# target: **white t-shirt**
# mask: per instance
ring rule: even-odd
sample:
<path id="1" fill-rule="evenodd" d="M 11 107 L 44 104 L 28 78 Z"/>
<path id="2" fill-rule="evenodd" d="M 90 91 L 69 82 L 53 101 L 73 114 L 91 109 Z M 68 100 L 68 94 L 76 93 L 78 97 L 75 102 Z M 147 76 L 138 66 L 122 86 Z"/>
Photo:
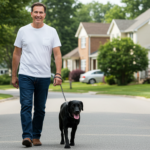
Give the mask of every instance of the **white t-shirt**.
<path id="1" fill-rule="evenodd" d="M 25 26 L 20 28 L 19 30 L 15 41 L 14 46 L 21 48 L 22 48 L 22 53 L 20 61 L 19 74 L 27 75 L 29 76 L 36 77 L 40 77 L 44 78 L 47 77 L 51 77 L 51 67 L 50 69 L 51 62 L 51 58 L 52 50 L 53 48 L 61 46 L 61 44 L 56 30 L 53 28 L 45 24 L 44 25 L 43 27 L 37 29 L 32 27 L 31 24 L 29 24 Z"/>

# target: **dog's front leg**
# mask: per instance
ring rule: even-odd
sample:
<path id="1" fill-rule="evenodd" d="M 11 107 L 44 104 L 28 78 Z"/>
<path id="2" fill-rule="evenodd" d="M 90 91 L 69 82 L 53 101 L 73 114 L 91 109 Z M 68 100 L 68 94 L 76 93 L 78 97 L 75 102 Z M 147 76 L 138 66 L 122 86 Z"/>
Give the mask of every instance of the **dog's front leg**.
<path id="1" fill-rule="evenodd" d="M 70 148 L 68 136 L 68 128 L 65 127 L 64 129 L 65 139 L 65 144 L 66 144 L 64 148 Z"/>
<path id="2" fill-rule="evenodd" d="M 71 135 L 70 145 L 73 146 L 75 145 L 74 141 L 75 137 L 76 129 L 77 131 L 77 126 L 75 126 L 72 128 Z"/>

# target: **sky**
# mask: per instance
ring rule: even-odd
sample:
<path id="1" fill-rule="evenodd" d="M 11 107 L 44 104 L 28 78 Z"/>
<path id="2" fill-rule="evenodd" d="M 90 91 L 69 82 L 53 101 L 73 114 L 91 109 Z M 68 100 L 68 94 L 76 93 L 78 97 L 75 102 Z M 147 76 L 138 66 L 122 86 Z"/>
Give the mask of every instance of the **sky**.
<path id="1" fill-rule="evenodd" d="M 106 4 L 108 2 L 113 3 L 111 4 L 116 4 L 122 6 L 123 4 L 122 5 L 121 0 L 96 0 L 94 1 L 98 1 L 100 3 Z M 93 0 L 78 0 L 84 4 L 92 2 Z"/>

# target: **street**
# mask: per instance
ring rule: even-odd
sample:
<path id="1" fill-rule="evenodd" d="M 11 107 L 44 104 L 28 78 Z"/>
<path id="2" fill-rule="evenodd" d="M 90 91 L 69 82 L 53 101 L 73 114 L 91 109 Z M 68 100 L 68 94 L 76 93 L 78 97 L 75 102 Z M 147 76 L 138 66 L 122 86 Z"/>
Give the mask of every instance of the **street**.
<path id="1" fill-rule="evenodd" d="M 70 148 L 73 149 L 86 150 L 90 149 L 95 150 L 99 149 L 104 150 L 149 150 L 150 146 L 150 100 L 145 100 L 132 98 L 119 96 L 96 95 L 88 94 L 79 94 L 65 93 L 66 98 L 69 102 L 69 100 L 79 100 L 83 101 L 84 105 L 84 110 L 81 114 L 81 121 L 79 125 L 77 130 L 75 142 L 75 146 Z M 0 150 L 8 150 L 6 149 L 16 150 L 16 149 L 20 150 L 24 148 L 21 144 L 22 140 L 21 136 L 22 132 L 20 120 L 20 106 L 19 99 L 3 102 L 0 103 Z M 58 117 L 60 106 L 64 101 L 62 93 L 56 92 L 49 92 L 46 109 L 46 114 L 43 129 L 41 140 L 43 145 L 40 147 L 32 147 L 32 149 L 48 150 L 51 149 L 56 150 L 60 149 L 64 149 L 64 145 L 60 145 L 60 135 Z M 7 90 L 5 93 L 10 93 L 16 96 L 20 96 L 19 95 L 18 91 L 12 91 Z M 0 93 L 4 93 L 1 89 Z M 70 129 L 69 131 L 69 137 L 70 135 Z"/>

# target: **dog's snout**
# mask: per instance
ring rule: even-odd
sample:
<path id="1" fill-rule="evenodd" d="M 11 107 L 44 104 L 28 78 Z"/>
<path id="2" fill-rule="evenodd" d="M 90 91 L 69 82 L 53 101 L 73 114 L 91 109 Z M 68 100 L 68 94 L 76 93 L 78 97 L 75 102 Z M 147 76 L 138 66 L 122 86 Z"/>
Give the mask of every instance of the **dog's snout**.
<path id="1" fill-rule="evenodd" d="M 77 106 L 75 109 L 76 114 L 78 112 L 79 114 L 79 108 Z"/>

